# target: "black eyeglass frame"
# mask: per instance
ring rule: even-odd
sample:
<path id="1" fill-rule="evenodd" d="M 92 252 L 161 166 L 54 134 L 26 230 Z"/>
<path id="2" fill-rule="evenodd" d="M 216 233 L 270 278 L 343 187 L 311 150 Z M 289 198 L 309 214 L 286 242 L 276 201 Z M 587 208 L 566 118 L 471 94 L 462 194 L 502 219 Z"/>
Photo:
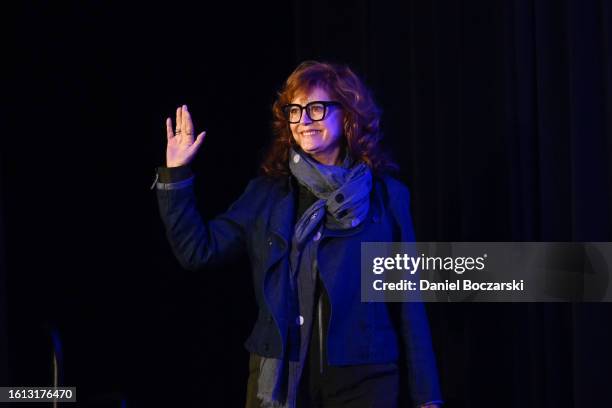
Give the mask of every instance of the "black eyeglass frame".
<path id="1" fill-rule="evenodd" d="M 300 123 L 304 110 L 306 110 L 307 115 L 310 120 L 314 122 L 323 120 L 327 117 L 328 111 L 328 106 L 341 106 L 341 103 L 336 101 L 312 101 L 304 106 L 297 104 L 288 104 L 283 106 L 282 109 L 286 120 L 290 123 Z M 324 109 L 323 115 L 321 119 L 313 119 L 310 114 L 310 107 L 316 104 L 323 105 Z M 300 108 L 300 115 L 297 121 L 290 121 L 289 116 L 289 108 L 296 107 Z"/>

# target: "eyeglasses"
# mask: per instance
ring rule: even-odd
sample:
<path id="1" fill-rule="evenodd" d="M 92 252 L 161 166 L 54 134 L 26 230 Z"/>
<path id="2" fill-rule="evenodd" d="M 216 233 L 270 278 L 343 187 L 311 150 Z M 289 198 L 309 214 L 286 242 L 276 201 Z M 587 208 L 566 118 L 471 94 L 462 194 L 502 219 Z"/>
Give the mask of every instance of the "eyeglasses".
<path id="1" fill-rule="evenodd" d="M 313 101 L 304 106 L 297 104 L 288 104 L 282 107 L 282 110 L 289 123 L 299 123 L 302 116 L 303 110 L 306 110 L 307 116 L 313 121 L 321 121 L 327 116 L 329 106 L 342 105 L 338 102 L 334 101 Z"/>

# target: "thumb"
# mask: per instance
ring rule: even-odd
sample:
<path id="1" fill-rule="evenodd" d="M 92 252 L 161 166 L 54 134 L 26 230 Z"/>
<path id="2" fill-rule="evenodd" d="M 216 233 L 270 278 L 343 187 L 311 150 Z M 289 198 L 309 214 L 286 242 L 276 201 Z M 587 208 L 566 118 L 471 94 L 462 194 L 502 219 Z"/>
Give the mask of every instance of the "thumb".
<path id="1" fill-rule="evenodd" d="M 203 131 L 203 132 L 199 134 L 194 142 L 191 147 L 191 148 L 195 150 L 199 149 L 199 148 L 201 144 L 205 138 L 206 134 L 206 131 Z"/>

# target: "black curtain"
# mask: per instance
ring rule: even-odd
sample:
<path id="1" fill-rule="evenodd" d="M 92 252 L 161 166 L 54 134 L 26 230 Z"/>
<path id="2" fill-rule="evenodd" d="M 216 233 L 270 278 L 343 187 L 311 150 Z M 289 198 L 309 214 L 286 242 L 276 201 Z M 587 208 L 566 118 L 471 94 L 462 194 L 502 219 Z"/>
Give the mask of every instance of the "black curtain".
<path id="1" fill-rule="evenodd" d="M 9 357 L 9 384 L 17 385 L 50 383 L 50 328 L 57 328 L 63 341 L 65 382 L 78 387 L 82 404 L 104 406 L 124 399 L 129 407 L 165 402 L 183 406 L 240 406 L 244 400 L 248 357 L 242 346 L 255 316 L 248 261 L 239 259 L 220 269 L 196 275 L 182 271 L 170 253 L 157 212 L 154 194 L 150 189 L 154 167 L 164 162 L 164 121 L 180 103 L 188 103 L 197 127 L 209 132 L 195 164 L 200 207 L 206 218 L 224 211 L 254 175 L 270 135 L 270 107 L 283 80 L 302 59 L 317 59 L 348 63 L 368 82 L 383 110 L 384 139 L 402 168 L 399 177 L 410 186 L 417 238 L 422 241 L 612 241 L 612 4 L 604 0 L 410 1 L 402 2 L 342 1 L 194 4 L 170 2 L 141 5 L 100 2 L 21 2 L 5 16 L 7 33 L 6 132 L 2 140 L 2 196 L 5 257 L 0 282 L 6 278 Z M 580 407 L 610 405 L 612 311 L 609 304 L 428 304 L 445 399 L 450 407 Z"/>
<path id="2" fill-rule="evenodd" d="M 8 338 L 6 329 L 7 325 L 7 316 L 6 312 L 7 302 L 6 277 L 5 254 L 4 231 L 3 224 L 4 212 L 2 206 L 2 200 L 0 200 L 0 361 L 2 362 L 0 365 L 0 384 L 9 384 L 8 371 L 8 343 L 7 345 Z M 2 190 L 2 177 L 0 177 L 0 193 Z M 2 168 L 0 160 L 0 172 Z"/>

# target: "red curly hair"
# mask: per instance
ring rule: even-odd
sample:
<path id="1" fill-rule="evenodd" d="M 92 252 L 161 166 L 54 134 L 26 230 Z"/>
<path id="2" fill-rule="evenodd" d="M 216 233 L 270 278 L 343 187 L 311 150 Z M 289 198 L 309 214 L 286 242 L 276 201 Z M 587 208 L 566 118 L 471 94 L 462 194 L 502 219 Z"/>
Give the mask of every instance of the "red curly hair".
<path id="1" fill-rule="evenodd" d="M 382 136 L 379 125 L 381 112 L 375 103 L 371 93 L 349 67 L 325 62 L 305 61 L 298 66 L 287 79 L 272 107 L 273 119 L 272 125 L 274 138 L 265 156 L 261 166 L 262 173 L 272 177 L 288 176 L 290 172 L 288 164 L 290 148 L 294 140 L 288 123 L 281 108 L 292 101 L 297 94 L 306 93 L 317 87 L 323 88 L 336 100 L 341 103 L 344 111 L 344 143 L 352 157 L 367 164 L 374 173 L 380 175 L 391 171 L 395 171 L 399 168 L 382 149 L 380 143 Z"/>

